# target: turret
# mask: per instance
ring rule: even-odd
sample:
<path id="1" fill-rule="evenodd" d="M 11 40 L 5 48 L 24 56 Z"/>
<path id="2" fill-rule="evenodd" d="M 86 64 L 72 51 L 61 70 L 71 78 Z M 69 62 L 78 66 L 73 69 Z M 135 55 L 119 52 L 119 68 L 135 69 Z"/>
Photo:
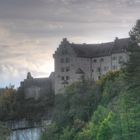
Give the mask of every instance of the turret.
<path id="1" fill-rule="evenodd" d="M 67 38 L 63 38 L 62 42 L 61 40 L 61 45 L 69 44 L 69 40 L 68 42 Z"/>
<path id="2" fill-rule="evenodd" d="M 117 45 L 117 43 L 119 39 L 117 36 L 114 41 L 114 45 Z"/>
<path id="3" fill-rule="evenodd" d="M 27 75 L 27 79 L 33 79 L 33 77 L 32 77 L 30 72 L 28 72 Z"/>

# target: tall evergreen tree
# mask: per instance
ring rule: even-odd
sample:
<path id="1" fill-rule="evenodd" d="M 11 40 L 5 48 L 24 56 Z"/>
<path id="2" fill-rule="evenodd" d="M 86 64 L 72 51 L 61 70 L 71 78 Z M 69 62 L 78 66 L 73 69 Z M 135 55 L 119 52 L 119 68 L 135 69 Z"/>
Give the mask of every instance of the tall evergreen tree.
<path id="1" fill-rule="evenodd" d="M 123 109 L 124 109 L 123 115 L 126 115 L 123 117 L 125 117 L 127 129 L 126 133 L 127 137 L 128 140 L 135 139 L 133 140 L 138 140 L 140 137 L 139 133 L 140 131 L 139 125 L 140 121 L 140 114 L 138 110 L 140 109 L 140 71 L 140 20 L 137 20 L 136 24 L 132 30 L 130 32 L 130 44 L 128 48 L 129 56 L 129 60 L 127 64 L 126 65 L 125 77 L 126 83 L 127 83 L 129 88 L 128 89 L 126 92 L 125 96 L 123 97 L 124 99 L 124 105 Z"/>
<path id="2" fill-rule="evenodd" d="M 130 32 L 130 40 L 128 49 L 129 57 L 128 63 L 126 65 L 126 73 L 125 71 L 126 80 L 129 85 L 129 87 L 131 87 L 140 86 L 140 20 L 137 20 L 136 24 L 132 29 Z"/>

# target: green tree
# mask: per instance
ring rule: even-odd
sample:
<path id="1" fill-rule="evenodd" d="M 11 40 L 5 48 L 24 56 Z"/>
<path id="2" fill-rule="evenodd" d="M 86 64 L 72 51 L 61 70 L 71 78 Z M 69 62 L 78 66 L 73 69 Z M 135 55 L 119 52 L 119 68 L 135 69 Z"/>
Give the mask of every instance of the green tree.
<path id="1" fill-rule="evenodd" d="M 75 136 L 75 131 L 72 127 L 72 129 L 69 127 L 67 127 L 63 129 L 63 132 L 61 136 L 60 135 L 60 140 L 73 140 Z"/>
<path id="2" fill-rule="evenodd" d="M 16 96 L 16 91 L 13 86 L 9 87 L 6 87 L 2 96 L 0 96 L 0 120 L 3 121 L 4 121 L 8 119 L 12 119 L 16 112 L 15 113 L 16 107 L 16 98 L 15 94 Z"/>
<path id="3" fill-rule="evenodd" d="M 138 20 L 136 24 L 132 30 L 130 32 L 130 44 L 128 49 L 129 53 L 129 59 L 127 65 L 126 63 L 125 76 L 125 81 L 127 84 L 127 89 L 125 95 L 124 93 L 123 102 L 124 105 L 122 106 L 123 112 L 122 114 L 123 122 L 125 122 L 123 126 L 124 126 L 128 129 L 123 129 L 125 130 L 124 133 L 128 140 L 135 139 L 137 139 L 136 140 L 140 138 L 139 132 L 140 130 L 139 124 L 140 120 L 140 114 L 138 110 L 139 109 L 140 109 L 140 70 L 140 20 Z"/>
<path id="4" fill-rule="evenodd" d="M 52 123 L 51 125 L 47 127 L 47 130 L 43 132 L 40 138 L 40 140 L 59 140 L 59 138 L 61 134 L 60 129 L 58 127 L 55 123 Z"/>
<path id="5" fill-rule="evenodd" d="M 0 122 L 0 139 L 3 140 L 7 140 L 10 134 L 10 130 L 3 124 L 5 123 Z"/>
<path id="6" fill-rule="evenodd" d="M 103 129 L 102 131 L 104 121 L 105 121 L 109 114 L 109 110 L 102 106 L 99 106 L 95 112 L 94 113 L 91 120 L 85 128 L 80 132 L 78 134 L 76 137 L 76 140 L 97 140 L 98 137 L 98 140 L 101 136 L 101 133 L 103 133 Z"/>
<path id="7" fill-rule="evenodd" d="M 99 129 L 97 134 L 97 138 L 95 139 L 100 140 L 111 140 L 111 139 L 113 135 L 111 127 L 111 125 L 112 113 L 110 112 L 106 118 L 100 123 Z"/>
<path id="8" fill-rule="evenodd" d="M 140 129 L 140 111 L 139 113 L 140 107 L 140 99 L 139 95 L 140 87 L 139 88 L 135 89 L 137 88 L 126 90 L 126 92 L 122 95 L 120 96 L 119 109 L 120 118 L 121 120 L 120 119 L 122 130 L 122 138 L 125 140 L 130 140 L 134 139 L 135 140 L 139 140 L 140 138 L 140 133 L 139 135 Z"/>
<path id="9" fill-rule="evenodd" d="M 126 67 L 125 76 L 127 84 L 129 84 L 129 87 L 133 87 L 132 88 L 136 86 L 140 86 L 140 79 L 139 81 L 140 77 L 140 20 L 138 20 L 136 24 L 132 30 L 130 32 L 130 40 L 128 50 L 129 55 L 129 59 L 127 63 L 126 62 Z"/>

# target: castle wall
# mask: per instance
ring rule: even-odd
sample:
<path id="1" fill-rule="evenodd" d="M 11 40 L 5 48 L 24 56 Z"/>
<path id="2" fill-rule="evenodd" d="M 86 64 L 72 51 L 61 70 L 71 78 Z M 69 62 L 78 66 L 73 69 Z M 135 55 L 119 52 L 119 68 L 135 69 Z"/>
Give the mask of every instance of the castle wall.
<path id="1" fill-rule="evenodd" d="M 103 75 L 106 74 L 110 69 L 111 71 L 111 56 L 106 56 L 104 57 L 92 58 L 92 71 L 93 75 L 92 73 L 92 79 L 96 81 L 97 80 Z"/>
<path id="2" fill-rule="evenodd" d="M 128 57 L 126 53 L 115 53 L 117 54 L 112 54 L 109 56 L 100 57 L 96 58 L 92 58 L 92 70 L 93 74 L 92 75 L 92 79 L 97 80 L 102 76 L 106 74 L 109 71 L 115 71 L 120 69 L 122 64 L 128 60 Z"/>
<path id="3" fill-rule="evenodd" d="M 88 80 L 95 80 L 95 81 L 99 79 L 109 71 L 115 71 L 120 69 L 121 67 L 122 62 L 126 62 L 128 60 L 128 56 L 126 52 L 123 51 L 119 53 L 120 52 L 112 53 L 114 54 L 108 53 L 109 55 L 102 56 L 98 57 L 93 57 L 89 58 L 88 56 L 86 57 L 80 57 L 76 55 L 69 42 L 65 40 L 63 40 L 54 55 L 55 65 L 55 86 L 54 86 L 56 95 L 58 93 L 64 92 L 63 91 L 66 86 L 71 84 L 79 80 L 79 75 L 76 74 L 76 71 L 79 67 L 84 73 L 84 78 Z M 66 60 L 68 57 L 69 61 L 67 63 Z M 64 49 L 66 53 L 62 53 Z M 67 70 L 66 72 L 66 68 L 69 68 L 68 72 Z"/>

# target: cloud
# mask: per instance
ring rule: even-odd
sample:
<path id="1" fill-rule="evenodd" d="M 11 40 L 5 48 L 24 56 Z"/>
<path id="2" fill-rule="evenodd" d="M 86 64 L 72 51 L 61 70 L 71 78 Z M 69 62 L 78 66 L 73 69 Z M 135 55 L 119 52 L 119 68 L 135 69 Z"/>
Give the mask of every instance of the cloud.
<path id="1" fill-rule="evenodd" d="M 16 84 L 18 83 L 26 77 L 26 74 L 29 70 L 36 77 L 48 76 L 51 71 L 53 71 L 53 60 L 52 55 L 55 50 L 58 46 L 60 42 L 63 37 L 67 37 L 71 42 L 84 43 L 82 42 L 91 43 L 111 41 L 114 40 L 115 36 L 122 37 L 127 37 L 129 31 L 139 17 L 140 9 L 140 0 L 0 0 L 0 86 L 2 86 L 12 82 Z"/>

